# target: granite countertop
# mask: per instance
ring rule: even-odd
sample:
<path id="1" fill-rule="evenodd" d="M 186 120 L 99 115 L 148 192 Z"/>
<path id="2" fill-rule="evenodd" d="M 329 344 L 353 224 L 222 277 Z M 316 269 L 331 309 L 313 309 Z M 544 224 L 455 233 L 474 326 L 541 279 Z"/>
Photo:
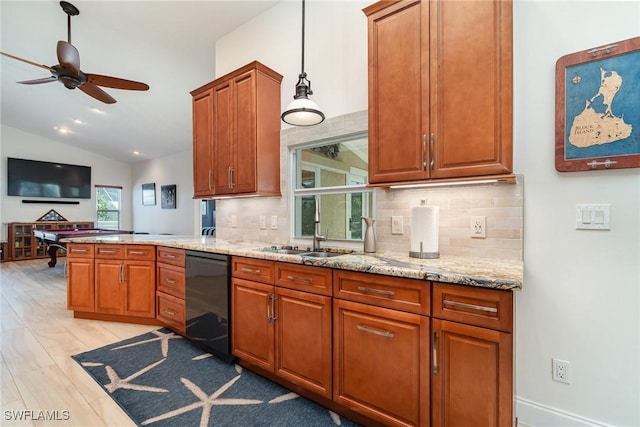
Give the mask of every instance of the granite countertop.
<path id="1" fill-rule="evenodd" d="M 324 258 L 275 253 L 265 251 L 270 245 L 263 242 L 246 242 L 221 240 L 211 236 L 141 235 L 128 234 L 120 235 L 89 236 L 63 239 L 62 242 L 87 243 L 128 244 L 147 244 L 270 260 L 393 276 L 505 290 L 518 290 L 522 288 L 523 272 L 523 262 L 519 260 L 503 260 L 499 259 L 445 256 L 435 259 L 420 259 L 409 257 L 407 253 L 395 252 L 386 252 L 366 253 L 358 251 L 334 257 Z"/>

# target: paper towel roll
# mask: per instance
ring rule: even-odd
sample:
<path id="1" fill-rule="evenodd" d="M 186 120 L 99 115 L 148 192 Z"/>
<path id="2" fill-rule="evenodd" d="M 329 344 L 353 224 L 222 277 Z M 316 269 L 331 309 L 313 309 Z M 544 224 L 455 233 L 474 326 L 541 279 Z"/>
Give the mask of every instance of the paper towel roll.
<path id="1" fill-rule="evenodd" d="M 420 206 L 411 208 L 411 246 L 410 251 L 413 253 L 424 253 L 437 255 L 439 242 L 438 236 L 439 228 L 439 206 Z M 422 242 L 422 251 L 421 249 Z"/>

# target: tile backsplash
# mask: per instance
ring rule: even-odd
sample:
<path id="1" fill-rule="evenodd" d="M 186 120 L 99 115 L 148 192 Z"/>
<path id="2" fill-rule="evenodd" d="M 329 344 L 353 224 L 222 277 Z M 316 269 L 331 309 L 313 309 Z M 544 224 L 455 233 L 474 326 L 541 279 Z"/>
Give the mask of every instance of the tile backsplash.
<path id="1" fill-rule="evenodd" d="M 440 206 L 439 225 L 439 252 L 443 255 L 465 256 L 510 259 L 522 259 L 523 243 L 524 178 L 518 175 L 516 184 L 477 185 L 405 190 L 375 190 L 375 207 L 377 251 L 389 251 L 408 252 L 410 248 L 411 208 L 420 205 L 420 199 L 427 199 L 427 206 Z M 289 146 L 316 140 L 364 131 L 367 127 L 367 112 L 363 111 L 329 119 L 317 126 L 306 128 L 292 128 L 281 131 L 281 187 L 282 197 L 224 199 L 216 201 L 217 235 L 219 239 L 263 242 L 267 244 L 294 244 L 308 247 L 311 243 L 309 239 L 291 240 L 289 181 L 290 183 Z M 471 238 L 471 216 L 486 216 L 486 239 Z M 391 216 L 403 216 L 403 234 L 391 234 Z M 325 246 L 339 246 L 362 250 L 362 242 L 330 242 L 323 242 Z M 266 229 L 260 229 L 259 218 L 263 214 L 266 218 Z M 277 229 L 271 229 L 271 218 L 277 216 Z M 236 227 L 232 227 L 232 216 L 235 216 Z"/>

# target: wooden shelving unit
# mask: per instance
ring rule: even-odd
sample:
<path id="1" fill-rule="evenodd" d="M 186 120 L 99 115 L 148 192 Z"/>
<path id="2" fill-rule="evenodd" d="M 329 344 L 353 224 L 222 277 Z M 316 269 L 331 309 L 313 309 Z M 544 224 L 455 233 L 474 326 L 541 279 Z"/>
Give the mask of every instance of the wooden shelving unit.
<path id="1" fill-rule="evenodd" d="M 8 224 L 8 241 L 7 243 L 8 249 L 4 256 L 4 261 L 13 261 L 24 260 L 48 257 L 45 245 L 40 243 L 33 235 L 33 229 L 50 230 L 89 229 L 94 227 L 94 222 L 52 221 L 34 221 L 36 222 L 22 223 L 15 222 Z"/>

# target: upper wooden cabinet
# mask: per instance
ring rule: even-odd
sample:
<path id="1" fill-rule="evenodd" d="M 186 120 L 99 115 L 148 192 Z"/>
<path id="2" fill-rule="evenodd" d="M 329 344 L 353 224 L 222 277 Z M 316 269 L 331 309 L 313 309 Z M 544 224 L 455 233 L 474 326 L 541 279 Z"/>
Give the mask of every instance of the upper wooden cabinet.
<path id="1" fill-rule="evenodd" d="M 473 0 L 461 2 L 443 1 L 396 0 L 378 2 L 364 9 L 368 19 L 369 61 L 369 184 L 380 184 L 507 174 L 512 172 L 512 0 Z"/>
<path id="2" fill-rule="evenodd" d="M 257 62 L 253 62 L 190 92 L 193 98 L 194 174 L 194 198 L 205 198 L 220 195 L 280 195 L 280 84 L 283 76 Z"/>

